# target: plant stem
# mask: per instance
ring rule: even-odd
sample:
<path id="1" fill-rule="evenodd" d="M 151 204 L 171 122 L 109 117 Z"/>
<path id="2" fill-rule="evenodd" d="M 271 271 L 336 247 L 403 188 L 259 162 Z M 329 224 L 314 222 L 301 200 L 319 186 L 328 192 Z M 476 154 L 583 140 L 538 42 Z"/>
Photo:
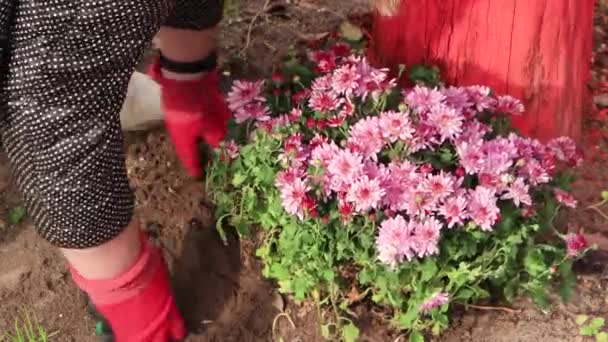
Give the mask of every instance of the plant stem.
<path id="1" fill-rule="evenodd" d="M 522 312 L 522 310 L 507 308 L 509 307 L 491 306 L 474 305 L 470 304 L 460 304 L 467 308 L 471 308 L 479 310 L 494 311 L 501 311 L 513 314 L 517 314 Z"/>

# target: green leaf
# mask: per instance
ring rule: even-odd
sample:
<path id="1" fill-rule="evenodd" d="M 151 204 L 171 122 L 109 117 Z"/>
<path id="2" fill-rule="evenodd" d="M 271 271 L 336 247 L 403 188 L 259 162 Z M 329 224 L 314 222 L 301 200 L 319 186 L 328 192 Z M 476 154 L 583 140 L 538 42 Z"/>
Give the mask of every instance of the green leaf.
<path id="1" fill-rule="evenodd" d="M 342 37 L 349 41 L 355 42 L 359 41 L 363 38 L 363 34 L 362 29 L 348 21 L 344 21 L 340 26 L 340 32 Z"/>
<path id="2" fill-rule="evenodd" d="M 599 318 L 594 318 L 591 322 L 589 326 L 590 326 L 596 329 L 601 329 L 605 324 L 605 319 L 603 318 L 597 317 Z"/>
<path id="3" fill-rule="evenodd" d="M 533 277 L 543 273 L 546 271 L 547 267 L 545 264 L 544 257 L 542 251 L 538 249 L 533 249 L 527 254 L 524 260 L 524 265 L 527 272 Z"/>
<path id="4" fill-rule="evenodd" d="M 419 315 L 419 311 L 416 307 L 412 307 L 404 314 L 399 314 L 398 317 L 398 321 L 401 329 L 411 329 L 415 321 L 418 319 Z"/>
<path id="5" fill-rule="evenodd" d="M 465 302 L 474 297 L 475 293 L 473 290 L 466 288 L 459 290 L 455 297 L 453 298 L 460 300 L 465 301 Z"/>
<path id="6" fill-rule="evenodd" d="M 601 332 L 596 335 L 596 341 L 599 342 L 608 342 L 608 334 L 605 332 Z"/>
<path id="7" fill-rule="evenodd" d="M 577 315 L 575 319 L 576 324 L 579 325 L 579 326 L 584 324 L 589 318 L 589 316 L 587 315 Z"/>
<path id="8" fill-rule="evenodd" d="M 602 191 L 601 194 L 601 196 L 604 201 L 608 201 L 608 191 Z"/>
<path id="9" fill-rule="evenodd" d="M 416 331 L 412 331 L 410 334 L 409 338 L 409 342 L 424 342 L 424 338 L 422 334 L 420 332 Z"/>
<path id="10" fill-rule="evenodd" d="M 597 330 L 590 326 L 584 326 L 586 327 L 582 327 L 579 331 L 580 335 L 589 337 L 594 336 L 597 334 Z"/>
<path id="11" fill-rule="evenodd" d="M 232 180 L 232 185 L 236 186 L 234 187 L 239 187 L 247 178 L 247 176 L 241 173 L 235 173 Z"/>
<path id="12" fill-rule="evenodd" d="M 330 283 L 334 281 L 335 275 L 333 271 L 333 270 L 330 269 L 328 270 L 323 271 L 323 277 L 326 281 L 330 282 Z"/>
<path id="13" fill-rule="evenodd" d="M 321 328 L 321 333 L 324 338 L 328 340 L 331 339 L 330 325 L 322 325 Z"/>
<path id="14" fill-rule="evenodd" d="M 350 323 L 343 327 L 342 334 L 342 336 L 344 340 L 344 342 L 356 342 L 360 335 L 360 331 L 359 330 L 354 324 Z"/>
<path id="15" fill-rule="evenodd" d="M 21 205 L 10 210 L 8 214 L 8 220 L 9 224 L 14 225 L 16 225 L 22 222 L 22 221 L 25 217 L 26 213 L 26 211 Z"/>
<path id="16" fill-rule="evenodd" d="M 430 259 L 426 259 L 422 264 L 420 268 L 422 273 L 421 278 L 422 281 L 428 281 L 432 279 L 436 274 L 438 270 L 438 268 L 436 262 Z"/>
<path id="17" fill-rule="evenodd" d="M 425 65 L 414 65 L 410 67 L 409 75 L 409 79 L 414 83 L 422 83 L 428 86 L 433 87 L 439 85 L 440 81 L 440 74 L 438 68 Z"/>

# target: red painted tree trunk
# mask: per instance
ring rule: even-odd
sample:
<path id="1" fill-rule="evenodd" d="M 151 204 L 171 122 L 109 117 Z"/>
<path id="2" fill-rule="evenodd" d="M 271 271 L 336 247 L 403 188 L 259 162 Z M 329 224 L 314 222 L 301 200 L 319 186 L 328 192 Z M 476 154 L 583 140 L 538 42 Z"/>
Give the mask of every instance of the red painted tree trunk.
<path id="1" fill-rule="evenodd" d="M 377 14 L 374 19 L 373 44 L 370 51 L 372 60 L 382 65 L 394 67 L 400 64 L 410 65 L 424 63 L 436 64 L 441 68 L 443 77 L 449 84 L 462 85 L 481 84 L 491 86 L 498 94 L 508 94 L 523 100 L 527 110 L 524 116 L 515 119 L 514 124 L 524 134 L 536 137 L 542 140 L 561 135 L 568 135 L 576 139 L 580 138 L 582 116 L 587 107 L 587 83 L 589 76 L 592 45 L 594 0 L 402 0 L 395 14 L 391 16 Z"/>

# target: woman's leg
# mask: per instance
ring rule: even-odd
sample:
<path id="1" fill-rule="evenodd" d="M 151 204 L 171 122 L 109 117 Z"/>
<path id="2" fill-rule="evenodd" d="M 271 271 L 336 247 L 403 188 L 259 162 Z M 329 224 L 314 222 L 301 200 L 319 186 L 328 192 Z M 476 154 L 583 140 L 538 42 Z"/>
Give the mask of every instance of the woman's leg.
<path id="1" fill-rule="evenodd" d="M 171 0 L 144 0 L 50 1 L 16 0 L 10 32 L 7 77 L 0 91 L 3 95 L 1 135 L 4 146 L 8 153 L 17 183 L 24 196 L 28 212 L 41 236 L 60 248 L 68 260 L 75 281 L 90 297 L 97 308 L 111 324 L 118 342 L 163 342 L 184 337 L 183 323 L 175 307 L 169 287 L 167 270 L 159 250 L 146 241 L 132 222 L 133 197 L 126 174 L 119 114 L 130 77 L 145 48 L 173 7 Z"/>
<path id="2" fill-rule="evenodd" d="M 141 232 L 136 220 L 133 220 L 117 237 L 99 246 L 83 249 L 61 249 L 69 264 L 85 278 L 93 280 L 106 279 L 114 278 L 122 274 L 126 271 L 135 263 L 141 252 L 140 244 L 141 238 Z"/>

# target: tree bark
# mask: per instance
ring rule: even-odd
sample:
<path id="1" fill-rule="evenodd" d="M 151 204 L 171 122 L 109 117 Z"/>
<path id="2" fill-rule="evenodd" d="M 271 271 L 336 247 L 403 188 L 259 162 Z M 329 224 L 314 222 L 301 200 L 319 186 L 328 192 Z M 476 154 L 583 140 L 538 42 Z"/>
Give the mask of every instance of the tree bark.
<path id="1" fill-rule="evenodd" d="M 392 67 L 424 63 L 435 64 L 441 68 L 443 77 L 449 84 L 460 85 L 482 84 L 492 87 L 498 94 L 508 94 L 523 100 L 527 112 L 521 117 L 513 119 L 515 126 L 524 134 L 544 140 L 561 135 L 567 135 L 576 139 L 580 138 L 582 115 L 588 108 L 588 92 L 587 83 L 589 79 L 592 45 L 594 0 L 402 0 L 395 6 L 389 6 L 379 10 L 374 19 L 373 36 L 370 57 L 377 64 Z M 395 4 L 395 0 L 376 0 L 376 5 L 381 6 L 384 1 Z M 387 15 L 387 8 L 396 10 L 393 15 Z"/>

